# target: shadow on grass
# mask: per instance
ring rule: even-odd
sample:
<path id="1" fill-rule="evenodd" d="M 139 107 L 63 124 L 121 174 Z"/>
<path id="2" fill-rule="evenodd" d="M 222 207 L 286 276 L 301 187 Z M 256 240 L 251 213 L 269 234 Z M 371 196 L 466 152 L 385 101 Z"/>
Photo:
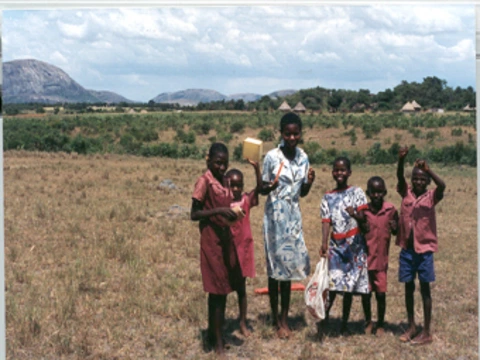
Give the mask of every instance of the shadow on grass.
<path id="1" fill-rule="evenodd" d="M 363 320 L 357 321 L 350 321 L 347 325 L 347 330 L 345 333 L 341 333 L 341 318 L 330 318 L 327 324 L 324 320 L 316 323 L 317 333 L 313 334 L 307 335 L 307 339 L 314 341 L 320 341 L 326 337 L 334 338 L 341 337 L 346 337 L 365 334 L 365 323 Z M 409 325 L 405 322 L 397 324 L 386 322 L 384 324 L 384 329 L 386 333 L 391 333 L 397 337 L 404 333 Z M 417 325 L 417 333 L 419 333 L 423 328 Z M 375 326 L 374 328 L 374 334 L 375 332 Z"/>
<path id="2" fill-rule="evenodd" d="M 304 315 L 302 314 L 298 314 L 298 315 L 291 317 L 289 316 L 287 320 L 289 328 L 293 331 L 298 331 L 308 326 Z M 260 323 L 267 324 L 272 327 L 272 322 L 271 315 L 268 313 L 261 313 L 263 314 L 259 314 L 257 318 Z"/>
<path id="3" fill-rule="evenodd" d="M 223 337 L 224 343 L 226 348 L 233 346 L 237 347 L 243 345 L 244 340 L 235 335 L 233 331 L 241 329 L 240 328 L 238 319 L 225 319 L 223 330 Z M 204 352 L 209 352 L 214 350 L 214 345 L 213 339 L 209 338 L 208 329 L 200 329 L 200 335 L 202 342 L 202 347 Z M 247 326 L 250 330 L 252 329 L 247 319 Z"/>

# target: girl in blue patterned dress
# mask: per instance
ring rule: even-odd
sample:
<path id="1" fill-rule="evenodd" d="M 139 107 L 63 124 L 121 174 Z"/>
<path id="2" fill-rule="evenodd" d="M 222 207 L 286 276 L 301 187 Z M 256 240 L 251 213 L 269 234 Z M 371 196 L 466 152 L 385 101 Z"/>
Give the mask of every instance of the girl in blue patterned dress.
<path id="1" fill-rule="evenodd" d="M 291 334 L 287 322 L 291 289 L 291 280 L 300 280 L 306 278 L 310 271 L 310 263 L 307 249 L 303 238 L 302 221 L 299 203 L 299 198 L 308 195 L 315 177 L 315 172 L 309 165 L 308 157 L 304 151 L 297 146 L 301 137 L 302 125 L 300 117 L 292 112 L 282 116 L 280 123 L 280 129 L 282 140 L 279 147 L 268 152 L 265 157 L 262 178 L 265 185 L 270 185 L 261 193 L 268 196 L 265 204 L 264 221 L 264 237 L 267 267 L 269 296 L 273 323 L 280 338 L 286 338 Z M 281 299 L 281 312 L 279 317 L 278 310 L 278 300 L 279 284 Z"/>
<path id="2" fill-rule="evenodd" d="M 343 293 L 343 309 L 341 333 L 346 332 L 353 294 L 362 294 L 362 304 L 366 315 L 367 327 L 371 322 L 371 316 L 369 310 L 369 291 L 366 243 L 362 232 L 368 232 L 368 226 L 363 210 L 367 208 L 367 198 L 361 188 L 347 185 L 347 181 L 351 174 L 351 167 L 349 159 L 345 157 L 338 157 L 333 164 L 332 174 L 337 187 L 323 196 L 321 204 L 322 234 L 322 245 L 320 251 L 321 256 L 329 256 L 329 304 L 326 310 L 326 322 L 328 322 L 328 315 L 337 293 Z M 330 227 L 332 232 L 330 237 Z"/>

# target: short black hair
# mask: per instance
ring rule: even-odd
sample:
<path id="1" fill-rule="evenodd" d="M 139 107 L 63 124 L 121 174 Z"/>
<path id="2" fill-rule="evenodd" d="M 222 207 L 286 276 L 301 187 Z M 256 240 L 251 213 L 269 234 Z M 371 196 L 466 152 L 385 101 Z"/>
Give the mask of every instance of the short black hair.
<path id="1" fill-rule="evenodd" d="M 299 116 L 292 112 L 286 113 L 288 114 L 283 115 L 280 121 L 280 132 L 283 132 L 286 126 L 291 124 L 295 124 L 298 125 L 300 132 L 302 129 L 302 122 Z"/>
<path id="2" fill-rule="evenodd" d="M 235 175 L 240 176 L 243 180 L 243 174 L 239 169 L 233 168 L 234 169 L 230 169 L 225 175 L 227 177 L 231 177 L 229 176 Z"/>
<path id="3" fill-rule="evenodd" d="M 367 189 L 370 189 L 372 185 L 374 182 L 378 182 L 382 184 L 385 188 L 386 186 L 384 179 L 379 176 L 372 176 L 367 182 Z"/>
<path id="4" fill-rule="evenodd" d="M 340 156 L 336 158 L 335 159 L 332 164 L 332 167 L 334 167 L 337 162 L 344 162 L 348 170 L 351 170 L 351 163 L 348 157 L 344 156 Z"/>
<path id="5" fill-rule="evenodd" d="M 225 145 L 225 144 L 218 142 L 216 142 L 211 145 L 209 149 L 208 156 L 211 159 L 215 154 L 222 153 L 228 155 L 228 149 Z"/>

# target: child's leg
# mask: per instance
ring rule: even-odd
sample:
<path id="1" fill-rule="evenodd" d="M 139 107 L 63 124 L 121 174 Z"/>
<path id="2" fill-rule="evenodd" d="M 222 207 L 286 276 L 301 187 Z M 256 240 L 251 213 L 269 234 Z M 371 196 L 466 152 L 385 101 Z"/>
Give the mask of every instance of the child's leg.
<path id="1" fill-rule="evenodd" d="M 404 334 L 399 339 L 404 342 L 410 341 L 415 334 L 416 330 L 416 327 L 414 319 L 414 298 L 415 284 L 413 280 L 405 283 L 405 302 L 406 306 L 408 323 L 408 327 Z"/>
<path id="2" fill-rule="evenodd" d="M 427 253 L 418 254 L 419 260 L 419 266 L 418 271 L 423 305 L 424 313 L 424 328 L 420 334 L 412 340 L 412 345 L 421 345 L 430 343 L 433 339 L 430 332 L 430 328 L 432 307 L 432 302 L 430 290 L 430 282 L 435 281 L 435 276 L 433 260 L 433 255 L 432 251 Z"/>
<path id="3" fill-rule="evenodd" d="M 336 291 L 329 291 L 329 298 L 328 305 L 326 309 L 325 317 L 325 321 L 328 322 L 329 320 L 329 314 L 332 307 L 337 294 Z"/>
<path id="4" fill-rule="evenodd" d="M 290 329 L 289 329 L 287 320 L 288 316 L 289 308 L 291 293 L 291 281 L 282 281 L 281 283 L 280 281 L 281 302 L 281 306 L 280 325 L 283 329 L 287 331 L 287 336 L 289 332 L 290 334 Z"/>
<path id="5" fill-rule="evenodd" d="M 430 332 L 431 316 L 432 306 L 432 302 L 430 290 L 430 284 L 427 282 L 420 282 L 422 299 L 423 303 L 424 317 L 424 327 L 421 333 L 412 340 L 412 345 L 421 345 L 431 343 L 433 339 Z"/>
<path id="6" fill-rule="evenodd" d="M 363 294 L 361 295 L 362 301 L 362 305 L 365 317 L 365 332 L 368 336 L 372 333 L 373 327 L 371 316 L 371 293 L 367 293 L 369 294 Z"/>
<path id="7" fill-rule="evenodd" d="M 341 332 L 342 334 L 346 332 L 347 330 L 347 325 L 351 307 L 353 295 L 354 294 L 345 292 L 343 296 L 343 310 L 342 319 Z"/>
<path id="8" fill-rule="evenodd" d="M 210 293 L 208 298 L 209 316 L 209 332 L 213 339 L 215 350 L 217 354 L 223 354 L 224 350 L 224 347 L 222 335 L 222 329 L 224 321 L 225 313 L 226 299 L 226 295 L 218 295 Z"/>
<path id="9" fill-rule="evenodd" d="M 269 277 L 268 279 L 268 283 L 269 297 L 271 309 L 272 321 L 273 326 L 277 328 L 279 327 L 278 308 L 278 285 L 279 287 L 278 281 L 274 279 Z"/>
<path id="10" fill-rule="evenodd" d="M 384 324 L 384 320 L 386 309 L 386 293 L 384 292 L 377 292 L 375 293 L 377 304 L 377 329 L 382 328 L 383 330 Z"/>
<path id="11" fill-rule="evenodd" d="M 239 313 L 240 329 L 241 333 L 245 336 L 249 336 L 250 332 L 247 327 L 246 322 L 247 305 L 246 288 L 246 278 L 242 278 L 242 279 L 238 285 L 237 294 L 238 295 Z"/>

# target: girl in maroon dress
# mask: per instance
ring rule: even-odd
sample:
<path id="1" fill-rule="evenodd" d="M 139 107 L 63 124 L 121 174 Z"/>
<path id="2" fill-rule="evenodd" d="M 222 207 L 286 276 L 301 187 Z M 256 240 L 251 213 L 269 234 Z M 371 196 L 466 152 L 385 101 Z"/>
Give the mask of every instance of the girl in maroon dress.
<path id="1" fill-rule="evenodd" d="M 210 148 L 207 160 L 208 170 L 197 180 L 192 197 L 191 219 L 199 222 L 199 229 L 201 234 L 200 255 L 200 263 L 204 290 L 208 293 L 208 339 L 213 345 L 217 354 L 224 354 L 224 348 L 222 336 L 222 327 L 224 322 L 226 301 L 227 294 L 233 291 L 234 286 L 232 277 L 238 265 L 229 223 L 237 219 L 237 215 L 231 207 L 232 195 L 228 180 L 224 175 L 228 166 L 229 157 L 227 147 L 221 143 L 214 143 Z"/>
<path id="2" fill-rule="evenodd" d="M 249 217 L 250 213 L 250 208 L 258 205 L 258 194 L 262 187 L 262 182 L 261 175 L 258 163 L 247 159 L 254 168 L 256 176 L 256 188 L 248 193 L 243 193 L 244 184 L 242 171 L 236 169 L 232 169 L 227 172 L 226 177 L 228 178 L 233 196 L 233 201 L 230 206 L 239 213 L 237 220 L 233 222 L 230 228 L 239 265 L 237 270 L 238 274 L 232 274 L 236 281 L 235 288 L 238 295 L 239 308 L 240 330 L 244 336 L 249 336 L 250 333 L 246 324 L 247 301 L 246 294 L 246 277 L 255 278 L 254 250 L 254 246 Z"/>

